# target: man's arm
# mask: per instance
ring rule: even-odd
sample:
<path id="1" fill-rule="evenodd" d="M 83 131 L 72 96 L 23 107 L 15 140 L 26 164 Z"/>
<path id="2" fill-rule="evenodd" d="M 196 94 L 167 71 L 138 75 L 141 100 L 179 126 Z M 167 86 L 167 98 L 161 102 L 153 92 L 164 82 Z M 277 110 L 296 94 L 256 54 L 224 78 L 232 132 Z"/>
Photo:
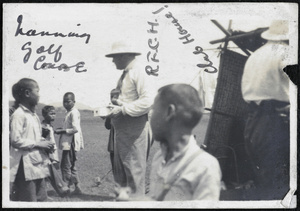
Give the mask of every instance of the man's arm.
<path id="1" fill-rule="evenodd" d="M 72 113 L 71 111 L 69 118 L 71 118 L 71 128 L 63 129 L 56 129 L 55 132 L 57 134 L 67 134 L 71 135 L 76 133 L 78 132 L 78 128 L 80 128 L 80 115 L 79 111 L 73 111 Z"/>
<path id="2" fill-rule="evenodd" d="M 146 78 L 148 77 L 144 71 L 140 69 L 133 69 L 133 72 L 131 72 L 131 76 L 133 81 L 135 82 L 136 88 L 139 98 L 136 100 L 132 102 L 128 103 L 123 103 L 122 110 L 122 114 L 127 114 L 133 117 L 141 116 L 142 115 L 148 113 L 153 102 L 153 98 L 152 91 L 150 86 L 149 81 L 150 78 Z"/>

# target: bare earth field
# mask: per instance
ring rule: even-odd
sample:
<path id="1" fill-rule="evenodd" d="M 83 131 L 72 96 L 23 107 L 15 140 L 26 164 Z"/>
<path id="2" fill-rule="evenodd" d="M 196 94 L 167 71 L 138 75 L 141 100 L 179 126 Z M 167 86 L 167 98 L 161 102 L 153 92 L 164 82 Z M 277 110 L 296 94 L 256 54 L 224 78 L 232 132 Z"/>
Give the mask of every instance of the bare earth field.
<path id="1" fill-rule="evenodd" d="M 107 150 L 107 146 L 109 131 L 104 126 L 104 121 L 99 117 L 93 117 L 92 111 L 83 110 L 85 111 L 80 111 L 81 115 L 81 125 L 83 133 L 85 148 L 78 153 L 78 160 L 76 163 L 79 174 L 79 177 L 81 181 L 81 186 L 84 193 L 81 195 L 71 195 L 63 198 L 59 197 L 49 183 L 48 188 L 48 195 L 54 201 L 109 201 L 113 200 L 113 178 L 111 170 L 111 165 L 108 151 Z M 199 145 L 203 142 L 209 118 L 209 114 L 204 114 L 200 122 L 197 126 L 194 131 Z M 154 154 L 159 148 L 159 144 L 155 141 L 151 148 L 150 155 L 148 161 L 147 173 L 146 178 L 146 183 L 149 183 L 149 175 L 151 163 Z M 62 126 L 64 116 L 64 112 L 58 110 L 57 113 L 56 118 L 53 124 L 54 128 L 57 128 Z M 98 187 L 94 181 L 95 177 L 103 178 L 102 183 Z M 56 136 L 56 140 L 58 143 L 58 136 Z M 42 118 L 39 112 L 38 113 L 42 121 Z M 61 151 L 58 152 L 61 156 Z"/>

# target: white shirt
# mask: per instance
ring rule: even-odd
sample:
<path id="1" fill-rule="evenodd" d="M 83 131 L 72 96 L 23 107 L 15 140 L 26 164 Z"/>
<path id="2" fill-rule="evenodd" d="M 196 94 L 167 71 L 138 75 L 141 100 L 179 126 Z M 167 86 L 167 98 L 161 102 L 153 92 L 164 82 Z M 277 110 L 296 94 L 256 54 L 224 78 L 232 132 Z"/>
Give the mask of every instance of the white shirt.
<path id="1" fill-rule="evenodd" d="M 283 72 L 283 68 L 288 64 L 288 45 L 281 42 L 272 42 L 270 41 L 253 53 L 248 59 L 245 65 L 244 71 L 242 79 L 242 93 L 243 97 L 246 102 L 254 101 L 258 104 L 263 100 L 276 100 L 280 101 L 289 102 L 289 79 L 287 75 Z"/>
<path id="2" fill-rule="evenodd" d="M 48 166 L 49 160 L 47 155 L 45 151 L 41 149 L 35 148 L 36 143 L 40 142 L 42 140 L 41 131 L 41 126 L 40 121 L 36 113 L 31 112 L 30 110 L 21 104 L 20 104 L 18 109 L 12 114 L 10 122 L 10 181 L 14 182 L 19 166 L 20 160 L 23 156 L 24 172 L 26 182 L 32 180 L 40 179 L 50 176 Z"/>
<path id="3" fill-rule="evenodd" d="M 59 141 L 59 146 L 61 150 L 70 150 L 71 148 L 71 144 L 73 140 L 73 136 L 74 137 L 75 147 L 75 151 L 79 151 L 84 148 L 84 143 L 81 129 L 80 120 L 80 113 L 77 109 L 73 107 L 71 110 L 66 112 L 66 115 L 63 124 L 63 129 L 67 129 L 65 134 L 61 134 Z"/>
<path id="4" fill-rule="evenodd" d="M 191 136 L 188 145 L 180 152 L 176 154 L 166 163 L 165 158 L 166 152 L 163 147 L 157 152 L 153 158 L 152 162 L 150 188 L 150 194 L 155 200 L 158 196 L 163 191 L 164 183 L 169 183 L 173 177 L 183 166 L 187 166 L 166 195 L 163 201 L 173 200 L 171 201 L 184 200 L 219 200 L 221 185 L 221 170 L 217 159 L 203 150 L 199 148 L 193 136 Z M 195 153 L 198 149 L 201 151 L 195 159 L 189 163 L 186 163 L 191 155 Z"/>
<path id="5" fill-rule="evenodd" d="M 145 71 L 143 67 L 137 67 L 134 59 L 126 68 L 125 71 L 129 71 L 128 72 L 123 80 L 123 83 L 121 89 L 121 93 L 119 99 L 123 102 L 122 109 L 122 113 L 134 117 L 140 116 L 149 112 L 151 106 L 153 102 L 153 97 L 150 85 L 147 79 L 148 76 Z"/>

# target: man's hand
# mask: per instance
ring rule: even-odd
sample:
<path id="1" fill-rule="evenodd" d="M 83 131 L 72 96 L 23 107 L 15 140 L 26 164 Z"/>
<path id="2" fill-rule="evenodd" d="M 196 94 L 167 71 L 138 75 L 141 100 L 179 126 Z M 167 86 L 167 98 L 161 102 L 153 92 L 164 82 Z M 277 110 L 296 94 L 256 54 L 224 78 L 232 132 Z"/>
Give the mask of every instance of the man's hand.
<path id="1" fill-rule="evenodd" d="M 49 141 L 41 141 L 37 143 L 36 146 L 38 148 L 45 149 L 50 151 L 53 150 L 54 146 L 54 143 Z"/>
<path id="2" fill-rule="evenodd" d="M 106 117 L 112 117 L 112 118 L 117 116 L 121 114 L 122 114 L 122 110 L 121 106 L 114 105 L 110 105 L 106 107 L 111 109 L 111 110 L 110 114 Z"/>

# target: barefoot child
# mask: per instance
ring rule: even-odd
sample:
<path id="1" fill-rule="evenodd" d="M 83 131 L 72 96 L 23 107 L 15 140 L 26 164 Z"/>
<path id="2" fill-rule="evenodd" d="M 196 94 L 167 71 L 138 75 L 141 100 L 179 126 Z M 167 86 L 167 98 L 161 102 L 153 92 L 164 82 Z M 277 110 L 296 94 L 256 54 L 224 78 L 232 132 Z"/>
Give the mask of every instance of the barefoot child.
<path id="1" fill-rule="evenodd" d="M 79 184 L 79 180 L 78 173 L 76 168 L 75 163 L 77 159 L 77 152 L 84 148 L 83 138 L 82 135 L 80 123 L 80 114 L 78 110 L 74 108 L 75 102 L 75 95 L 71 92 L 66 92 L 63 98 L 63 104 L 66 110 L 67 110 L 63 125 L 63 129 L 57 129 L 54 133 L 60 134 L 59 145 L 60 149 L 63 150 L 61 164 L 61 168 L 63 180 L 69 184 L 69 187 L 74 184 L 75 186 L 74 194 L 81 194 L 82 192 Z"/>
<path id="2" fill-rule="evenodd" d="M 15 201 L 47 201 L 47 194 L 44 177 L 45 178 L 49 176 L 49 171 L 48 166 L 49 160 L 45 150 L 53 150 L 53 143 L 42 138 L 41 133 L 41 126 L 39 118 L 35 112 L 35 108 L 38 103 L 39 97 L 39 87 L 36 81 L 28 78 L 22 78 L 14 87 L 15 91 L 18 97 L 16 99 L 19 103 L 19 105 L 12 115 L 10 121 L 10 181 L 14 182 L 16 190 Z"/>

